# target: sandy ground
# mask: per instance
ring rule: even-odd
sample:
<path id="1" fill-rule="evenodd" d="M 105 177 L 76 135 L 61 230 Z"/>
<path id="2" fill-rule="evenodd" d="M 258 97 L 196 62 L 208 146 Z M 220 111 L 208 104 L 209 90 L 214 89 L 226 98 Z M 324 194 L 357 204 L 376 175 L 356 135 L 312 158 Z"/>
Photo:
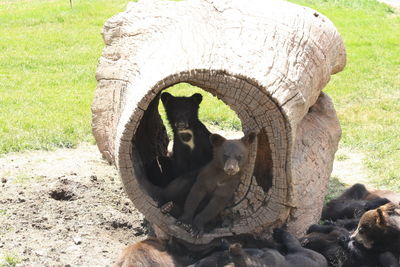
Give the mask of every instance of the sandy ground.
<path id="1" fill-rule="evenodd" d="M 137 211 L 124 193 L 115 168 L 102 160 L 96 146 L 85 144 L 75 149 L 59 149 L 55 151 L 33 151 L 21 153 L 11 153 L 0 157 L 0 267 L 5 257 L 10 256 L 20 261 L 16 266 L 111 266 L 123 247 L 145 237 L 147 229 L 144 224 L 142 214 Z M 368 176 L 362 163 L 363 154 L 341 149 L 338 153 L 340 160 L 335 161 L 333 175 L 346 184 L 360 182 L 368 184 Z"/>

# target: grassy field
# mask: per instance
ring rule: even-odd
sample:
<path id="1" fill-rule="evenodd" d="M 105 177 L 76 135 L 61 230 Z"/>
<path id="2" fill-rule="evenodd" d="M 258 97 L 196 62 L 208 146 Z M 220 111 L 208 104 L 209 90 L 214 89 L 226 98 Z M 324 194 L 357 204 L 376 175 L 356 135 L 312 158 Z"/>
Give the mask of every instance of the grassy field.
<path id="1" fill-rule="evenodd" d="M 348 62 L 344 71 L 334 76 L 325 91 L 333 98 L 343 130 L 341 145 L 353 148 L 366 154 L 366 164 L 371 171 L 376 183 L 386 185 L 390 188 L 400 190 L 400 38 L 400 14 L 387 6 L 372 0 L 333 1 L 307 0 L 295 2 L 317 9 L 333 21 L 344 39 L 347 51 Z"/>
<path id="2" fill-rule="evenodd" d="M 0 0 L 0 23 L 2 27 L 0 34 L 0 153 L 30 149 L 50 149 L 56 147 L 72 147 L 83 141 L 93 142 L 90 124 L 91 117 L 90 108 L 96 83 L 94 75 L 98 59 L 104 46 L 100 33 L 105 20 L 123 9 L 128 1 L 123 0 L 107 1 L 103 0 L 75 1 L 72 10 L 67 0 L 42 1 L 36 0 Z M 315 8 L 330 18 L 338 28 L 345 41 L 348 55 L 348 64 L 344 71 L 333 77 L 325 91 L 333 98 L 343 129 L 341 145 L 361 151 L 367 155 L 367 165 L 379 183 L 387 184 L 389 188 L 400 190 L 400 90 L 400 15 L 385 5 L 372 0 L 295 0 L 294 2 Z M 226 128 L 240 129 L 240 123 L 228 107 L 221 105 L 216 108 L 216 100 L 207 95 L 201 108 L 200 117 L 210 124 L 216 124 Z M 182 84 L 171 90 L 191 94 L 195 90 Z"/>
<path id="3" fill-rule="evenodd" d="M 0 153 L 30 149 L 47 149 L 53 147 L 71 147 L 82 141 L 92 141 L 90 121 L 90 108 L 96 83 L 94 75 L 98 59 L 104 46 L 100 32 L 105 20 L 125 8 L 127 1 L 108 1 L 104 0 L 88 1 L 73 1 L 75 6 L 71 9 L 67 0 L 58 1 L 20 0 L 22 1 L 0 0 L 0 23 L 1 27 L 0 36 Z"/>

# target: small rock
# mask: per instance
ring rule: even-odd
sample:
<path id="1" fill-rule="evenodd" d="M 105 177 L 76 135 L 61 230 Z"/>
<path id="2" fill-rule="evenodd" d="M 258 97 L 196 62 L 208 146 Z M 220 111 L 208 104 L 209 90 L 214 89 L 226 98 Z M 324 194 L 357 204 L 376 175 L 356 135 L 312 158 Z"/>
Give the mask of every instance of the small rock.
<path id="1" fill-rule="evenodd" d="M 7 179 L 3 177 L 2 176 L 1 181 L 2 183 L 6 183 L 7 181 Z"/>
<path id="2" fill-rule="evenodd" d="M 79 237 L 74 237 L 73 240 L 76 245 L 80 245 L 82 242 L 81 238 Z"/>
<path id="3" fill-rule="evenodd" d="M 39 250 L 35 251 L 35 254 L 39 256 L 44 256 L 45 254 L 46 253 L 42 250 Z"/>
<path id="4" fill-rule="evenodd" d="M 91 175 L 90 178 L 91 181 L 97 181 L 97 176 L 95 175 Z"/>

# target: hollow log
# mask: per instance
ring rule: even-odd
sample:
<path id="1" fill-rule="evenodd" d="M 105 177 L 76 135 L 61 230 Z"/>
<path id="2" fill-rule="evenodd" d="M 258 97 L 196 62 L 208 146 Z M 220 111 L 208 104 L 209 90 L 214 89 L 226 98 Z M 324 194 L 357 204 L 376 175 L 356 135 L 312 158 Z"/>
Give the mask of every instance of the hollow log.
<path id="1" fill-rule="evenodd" d="M 329 81 L 331 75 L 344 69 L 346 58 L 344 44 L 337 30 L 329 19 L 314 10 L 283 1 L 249 0 L 187 0 L 182 2 L 164 1 L 141 1 L 129 4 L 126 10 L 109 19 L 104 25 L 103 35 L 106 46 L 99 61 L 96 76 L 98 82 L 92 107 L 93 121 L 93 133 L 100 151 L 106 159 L 117 166 L 127 195 L 148 220 L 167 234 L 193 244 L 204 244 L 215 238 L 243 233 L 268 235 L 273 227 L 286 226 L 294 234 L 301 235 L 309 225 L 318 221 L 341 131 L 331 99 L 321 91 Z M 151 187 L 142 166 L 159 155 L 166 155 L 168 138 L 157 108 L 161 91 L 179 82 L 186 82 L 204 89 L 220 99 L 234 110 L 242 122 L 243 132 L 259 131 L 257 142 L 251 148 L 250 165 L 242 179 L 231 206 L 224 211 L 224 218 L 229 218 L 228 223 L 215 227 L 198 239 L 194 239 L 182 229 L 174 225 L 175 219 L 168 215 L 162 214 L 151 197 Z"/>

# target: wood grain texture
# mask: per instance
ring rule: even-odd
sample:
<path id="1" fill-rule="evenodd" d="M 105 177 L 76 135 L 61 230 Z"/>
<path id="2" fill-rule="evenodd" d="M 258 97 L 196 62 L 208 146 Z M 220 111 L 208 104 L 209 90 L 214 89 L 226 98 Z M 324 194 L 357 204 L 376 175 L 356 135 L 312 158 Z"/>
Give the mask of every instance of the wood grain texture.
<path id="1" fill-rule="evenodd" d="M 285 224 L 296 234 L 302 233 L 309 224 L 316 222 L 322 203 L 340 135 L 340 128 L 331 100 L 320 92 L 333 75 L 345 67 L 346 55 L 342 39 L 333 25 L 326 17 L 311 9 L 279 0 L 188 0 L 183 2 L 161 1 L 141 1 L 129 4 L 127 10 L 109 19 L 104 25 L 103 35 L 106 46 L 100 59 L 96 75 L 98 83 L 92 108 L 93 118 L 93 132 L 100 150 L 105 158 L 118 168 L 127 193 L 137 208 L 154 224 L 167 233 L 192 243 L 206 243 L 216 237 L 242 233 L 269 233 L 272 227 Z M 173 225 L 174 219 L 161 213 L 147 193 L 151 188 L 144 174 L 143 165 L 150 159 L 166 153 L 166 133 L 158 114 L 150 107 L 158 105 L 158 95 L 163 89 L 180 82 L 187 82 L 200 87 L 222 100 L 235 111 L 242 122 L 244 132 L 255 130 L 260 131 L 258 142 L 251 147 L 251 163 L 236 193 L 233 206 L 225 211 L 228 217 L 232 219 L 231 226 L 216 229 L 195 241 L 184 231 Z"/>

